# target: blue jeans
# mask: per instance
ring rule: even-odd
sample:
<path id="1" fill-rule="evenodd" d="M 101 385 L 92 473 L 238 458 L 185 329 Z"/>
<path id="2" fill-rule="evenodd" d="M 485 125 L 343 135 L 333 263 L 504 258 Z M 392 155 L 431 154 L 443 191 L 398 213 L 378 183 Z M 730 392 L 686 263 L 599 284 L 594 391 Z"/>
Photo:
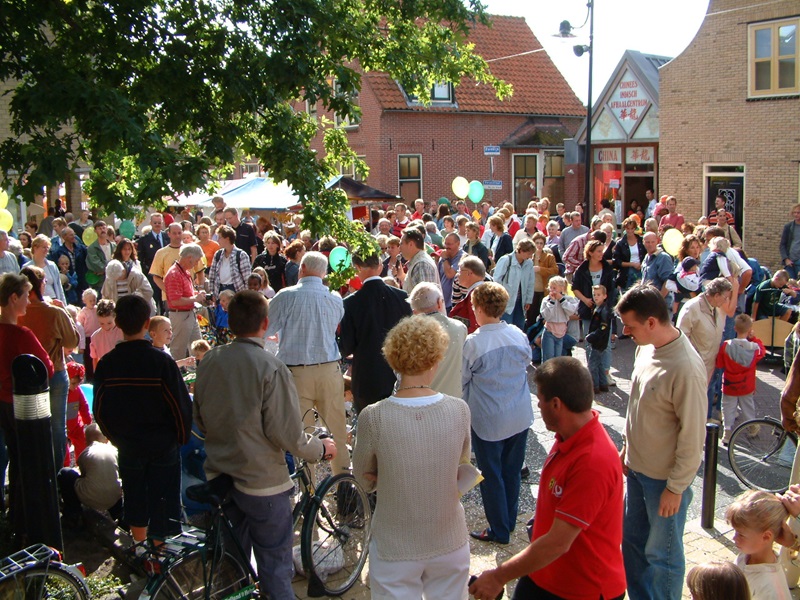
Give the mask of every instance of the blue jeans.
<path id="1" fill-rule="evenodd" d="M 552 334 L 549 330 L 545 329 L 543 333 L 541 342 L 542 358 L 542 364 L 551 358 L 562 356 L 562 351 L 564 338 L 558 338 Z"/>
<path id="2" fill-rule="evenodd" d="M 721 388 L 724 369 L 716 368 L 713 372 L 707 388 L 707 395 L 708 405 L 707 418 L 710 418 L 714 409 L 721 410 L 721 401 L 722 393 Z"/>
<path id="3" fill-rule="evenodd" d="M 226 506 L 226 513 L 230 518 L 237 536 L 247 556 L 253 551 L 256 560 L 260 587 L 272 600 L 295 600 L 291 582 L 293 575 L 292 552 L 293 529 L 292 522 L 291 490 L 270 496 L 254 496 L 248 495 L 234 488 L 232 492 L 233 503 Z"/>
<path id="4" fill-rule="evenodd" d="M 685 564 L 683 545 L 683 535 L 688 509 L 692 496 L 691 488 L 687 488 L 682 495 L 680 507 L 676 514 L 668 518 L 657 516 L 661 495 L 666 488 L 666 480 L 656 480 L 629 469 L 627 480 L 627 492 L 625 497 L 622 550 L 628 585 L 629 600 L 681 600 L 684 580 Z"/>
<path id="5" fill-rule="evenodd" d="M 592 377 L 594 388 L 596 389 L 601 386 L 607 387 L 608 383 L 605 370 L 604 359 L 607 351 L 598 351 L 587 344 L 587 355 L 588 369 Z"/>
<path id="6" fill-rule="evenodd" d="M 782 269 L 786 270 L 789 275 L 789 277 L 793 279 L 797 279 L 800 274 L 800 263 L 794 261 L 794 264 L 789 266 L 790 265 L 784 265 Z"/>
<path id="7" fill-rule="evenodd" d="M 525 330 L 525 313 L 523 308 L 521 294 L 518 294 L 516 302 L 513 310 L 510 314 L 505 311 L 501 317 L 501 320 L 517 327 L 524 332 Z"/>
<path id="8" fill-rule="evenodd" d="M 51 417 L 51 427 L 53 443 L 53 452 L 56 470 L 60 469 L 63 465 L 66 451 L 66 415 L 67 401 L 69 390 L 69 379 L 66 370 L 61 371 L 56 371 L 53 376 L 49 381 L 49 389 Z"/>
<path id="9" fill-rule="evenodd" d="M 501 441 L 484 441 L 472 431 L 472 445 L 478 467 L 485 478 L 480 484 L 480 491 L 490 531 L 499 542 L 507 543 L 516 524 L 521 477 L 521 470 L 524 463 L 526 444 L 529 429 L 527 428 L 521 432 Z"/>
<path id="10" fill-rule="evenodd" d="M 601 363 L 604 374 L 609 371 L 612 363 L 612 353 L 611 340 L 612 330 L 610 327 L 608 337 L 609 341 L 607 346 L 604 350 L 600 352 L 602 356 Z M 590 320 L 586 319 L 582 319 L 581 322 L 582 329 L 585 337 L 589 332 Z M 597 352 L 593 349 L 590 349 L 590 347 L 587 343 L 587 364 L 588 362 L 590 352 Z M 595 382 L 595 387 L 597 387 L 597 382 Z"/>

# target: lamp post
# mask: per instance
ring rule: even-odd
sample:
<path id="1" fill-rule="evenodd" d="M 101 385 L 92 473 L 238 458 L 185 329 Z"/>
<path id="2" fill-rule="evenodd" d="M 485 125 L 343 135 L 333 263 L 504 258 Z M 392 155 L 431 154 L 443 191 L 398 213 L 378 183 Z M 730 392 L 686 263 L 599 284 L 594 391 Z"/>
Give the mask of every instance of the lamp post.
<path id="1" fill-rule="evenodd" d="M 594 0 L 587 0 L 587 20 L 579 27 L 574 27 L 566 20 L 560 23 L 558 37 L 567 38 L 575 37 L 571 31 L 584 27 L 588 20 L 589 28 L 589 45 L 573 45 L 573 52 L 579 58 L 585 53 L 589 53 L 587 112 L 585 154 L 584 158 L 585 168 L 584 203 L 585 208 L 590 216 L 594 211 L 591 202 L 592 165 L 593 161 L 591 137 L 592 113 L 592 86 L 593 64 L 593 6 Z"/>

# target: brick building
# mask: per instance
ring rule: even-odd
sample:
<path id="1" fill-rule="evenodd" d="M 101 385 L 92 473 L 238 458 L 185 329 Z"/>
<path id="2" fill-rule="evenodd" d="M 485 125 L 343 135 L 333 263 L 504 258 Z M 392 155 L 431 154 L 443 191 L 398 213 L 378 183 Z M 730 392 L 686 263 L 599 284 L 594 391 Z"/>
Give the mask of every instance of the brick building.
<path id="1" fill-rule="evenodd" d="M 456 176 L 470 179 L 502 181 L 502 189 L 486 191 L 486 197 L 495 203 L 513 201 L 521 213 L 533 195 L 559 200 L 564 198 L 564 139 L 574 135 L 585 116 L 585 109 L 523 19 L 518 17 L 493 16 L 491 29 L 478 24 L 468 37 L 495 75 L 513 85 L 514 95 L 504 102 L 498 101 L 493 88 L 464 79 L 458 86 L 438 85 L 431 90 L 431 105 L 424 106 L 406 93 L 399 84 L 385 73 L 371 72 L 364 74 L 358 101 L 363 115 L 358 124 L 340 123 L 347 128 L 351 147 L 370 166 L 369 185 L 387 192 L 399 194 L 409 203 L 419 197 L 434 201 L 443 195 L 454 199 L 450 185 Z M 484 146 L 500 146 L 500 154 L 491 158 L 484 154 Z M 321 134 L 314 142 L 317 149 L 322 150 Z"/>
<path id="2" fill-rule="evenodd" d="M 746 251 L 773 268 L 779 264 L 778 246 L 782 225 L 789 220 L 790 208 L 800 201 L 800 45 L 797 34 L 800 29 L 800 3 L 796 0 L 782 0 L 755 3 L 750 0 L 711 0 L 707 15 L 695 38 L 681 55 L 660 69 L 660 131 L 659 192 L 675 194 L 679 201 L 679 210 L 691 220 L 708 213 L 718 192 L 723 194 L 741 227 L 740 231 Z"/>

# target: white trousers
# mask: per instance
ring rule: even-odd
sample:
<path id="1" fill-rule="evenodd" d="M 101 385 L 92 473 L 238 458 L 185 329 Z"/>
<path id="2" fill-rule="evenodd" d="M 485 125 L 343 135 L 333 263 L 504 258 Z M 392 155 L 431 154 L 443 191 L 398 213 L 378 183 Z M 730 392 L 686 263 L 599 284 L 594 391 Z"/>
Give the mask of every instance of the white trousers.
<path id="1" fill-rule="evenodd" d="M 467 600 L 470 557 L 469 543 L 454 551 L 431 559 L 412 561 L 386 561 L 379 558 L 374 540 L 370 543 L 369 564 L 369 576 L 372 600 L 414 600 L 418 599 L 433 600 Z"/>
<path id="2" fill-rule="evenodd" d="M 753 393 L 741 396 L 733 396 L 722 394 L 722 411 L 724 428 L 726 432 L 732 432 L 735 424 L 738 410 L 741 410 L 742 416 L 741 422 L 751 420 L 756 418 L 754 399 Z"/>

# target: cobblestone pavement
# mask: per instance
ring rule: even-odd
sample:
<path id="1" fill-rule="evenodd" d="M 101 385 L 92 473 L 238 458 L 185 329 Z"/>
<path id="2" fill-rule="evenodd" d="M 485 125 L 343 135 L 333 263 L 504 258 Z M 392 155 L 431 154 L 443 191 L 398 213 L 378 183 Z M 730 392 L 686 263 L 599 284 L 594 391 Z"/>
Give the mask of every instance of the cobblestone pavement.
<path id="1" fill-rule="evenodd" d="M 720 447 L 717 484 L 714 529 L 706 530 L 700 526 L 703 469 L 702 465 L 692 487 L 693 496 L 684 538 L 687 572 L 693 565 L 712 560 L 731 560 L 738 554 L 732 540 L 733 532 L 724 519 L 725 509 L 745 488 L 730 469 L 726 452 Z M 538 476 L 545 457 L 553 441 L 553 434 L 545 430 L 536 407 L 536 398 L 532 393 L 532 400 L 536 417 L 528 443 L 526 462 L 531 471 L 530 479 L 523 483 L 518 524 L 510 544 L 505 546 L 471 540 L 471 573 L 476 574 L 500 564 L 526 546 L 524 525 L 533 514 L 538 488 Z M 614 352 L 612 372 L 618 383 L 611 392 L 599 395 L 596 399 L 596 407 L 612 439 L 619 445 L 624 427 L 630 384 L 630 376 L 634 360 L 635 344 L 630 340 L 620 340 Z M 779 416 L 779 396 L 785 378 L 780 372 L 780 365 L 763 363 L 759 368 L 756 398 L 757 415 Z M 472 530 L 484 529 L 485 521 L 478 491 L 474 489 L 464 497 L 468 528 Z M 362 582 L 343 596 L 347 600 L 369 599 L 368 564 L 362 575 Z M 305 599 L 306 580 L 299 579 L 295 584 L 297 599 Z M 513 593 L 513 582 L 506 587 L 507 598 Z M 800 600 L 800 590 L 793 590 L 793 598 Z M 577 349 L 574 355 L 583 359 L 583 350 Z M 688 590 L 684 589 L 684 598 L 689 598 Z"/>
<path id="2" fill-rule="evenodd" d="M 693 495 L 684 540 L 687 570 L 696 564 L 712 560 L 732 560 L 736 554 L 730 527 L 724 522 L 724 511 L 733 499 L 745 489 L 730 469 L 726 452 L 719 450 L 714 529 L 705 530 L 700 525 L 702 490 L 702 465 L 692 487 Z M 505 546 L 471 540 L 471 573 L 478 574 L 503 562 L 527 545 L 524 525 L 534 512 L 541 468 L 547 453 L 553 442 L 553 434 L 546 430 L 537 410 L 535 395 L 531 394 L 536 419 L 528 439 L 526 462 L 531 472 L 530 478 L 523 482 L 520 500 L 520 516 L 510 544 Z M 617 386 L 596 398 L 595 405 L 611 438 L 619 445 L 624 427 L 635 345 L 631 340 L 621 340 L 615 350 L 612 372 L 617 381 Z M 90 573 L 102 575 L 110 571 L 117 572 L 125 584 L 129 578 L 124 567 L 109 557 L 108 550 L 98 547 L 97 540 L 107 538 L 106 548 L 113 544 L 116 534 L 112 527 L 104 533 L 98 533 L 93 526 L 81 536 L 67 536 L 68 550 L 71 560 L 82 560 Z M 779 395 L 785 378 L 775 364 L 762 364 L 759 369 L 756 397 L 757 414 L 779 417 Z M 463 499 L 469 531 L 483 529 L 486 525 L 479 493 L 477 489 L 469 492 Z M 367 563 L 359 583 L 343 596 L 346 600 L 362 600 L 370 598 Z M 298 578 L 293 586 L 298 599 L 306 599 L 306 579 Z M 130 585 L 126 598 L 136 598 L 144 582 L 140 580 Z M 514 582 L 506 587 L 507 597 L 513 592 Z M 584 358 L 582 349 L 576 349 L 577 358 Z M 800 591 L 794 590 L 793 598 L 800 600 Z M 684 589 L 684 598 L 689 598 L 688 592 Z"/>

